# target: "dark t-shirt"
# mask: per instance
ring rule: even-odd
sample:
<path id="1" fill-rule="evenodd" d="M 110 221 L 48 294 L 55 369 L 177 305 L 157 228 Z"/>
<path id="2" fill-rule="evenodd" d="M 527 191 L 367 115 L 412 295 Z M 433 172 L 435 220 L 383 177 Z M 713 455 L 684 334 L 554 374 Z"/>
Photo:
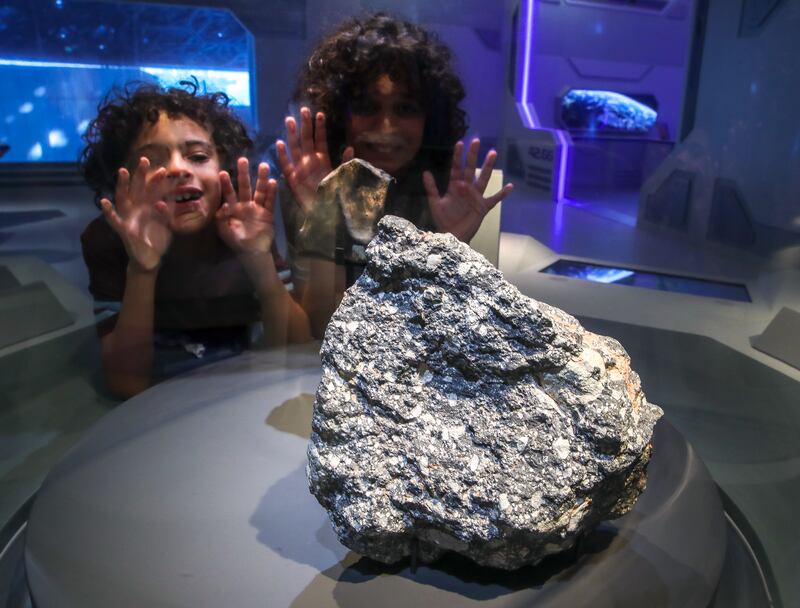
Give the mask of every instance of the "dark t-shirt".
<path id="1" fill-rule="evenodd" d="M 252 330 L 260 319 L 260 308 L 251 283 L 233 251 L 219 239 L 202 256 L 192 260 L 179 259 L 169 252 L 165 255 L 157 278 L 154 307 L 155 342 L 158 367 L 180 366 L 180 360 L 186 358 L 212 360 L 241 351 L 250 343 Z M 101 215 L 91 222 L 81 235 L 82 252 L 89 274 L 89 290 L 94 298 L 96 313 L 107 311 L 105 319 L 98 324 L 98 334 L 102 336 L 112 331 L 116 323 L 117 314 L 107 314 L 118 312 L 125 288 L 128 257 L 120 238 Z M 273 249 L 279 273 L 286 270 L 286 266 Z M 161 370 L 168 376 L 170 370 Z"/>

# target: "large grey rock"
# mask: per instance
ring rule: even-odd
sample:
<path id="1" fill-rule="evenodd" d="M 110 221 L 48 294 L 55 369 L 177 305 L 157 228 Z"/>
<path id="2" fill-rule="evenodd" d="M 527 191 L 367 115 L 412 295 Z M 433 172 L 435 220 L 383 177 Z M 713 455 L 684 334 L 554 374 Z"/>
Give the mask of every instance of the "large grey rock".
<path id="1" fill-rule="evenodd" d="M 572 546 L 581 532 L 628 511 L 644 488 L 653 426 L 663 412 L 647 402 L 625 351 L 616 340 L 586 332 L 574 318 L 560 310 L 521 295 L 489 262 L 450 235 L 421 232 L 406 220 L 387 215 L 367 250 L 368 266 L 361 278 L 350 288 L 330 322 L 321 351 L 323 370 L 315 401 L 307 471 L 310 490 L 327 510 L 341 543 L 381 562 L 394 562 L 416 550 L 421 561 L 432 561 L 450 549 L 482 564 L 511 570 Z"/>

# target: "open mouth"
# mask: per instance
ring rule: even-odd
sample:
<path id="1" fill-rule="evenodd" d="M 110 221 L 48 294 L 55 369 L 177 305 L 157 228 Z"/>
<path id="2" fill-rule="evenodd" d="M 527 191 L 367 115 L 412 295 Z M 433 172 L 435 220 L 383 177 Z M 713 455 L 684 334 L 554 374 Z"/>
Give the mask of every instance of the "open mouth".
<path id="1" fill-rule="evenodd" d="M 383 157 L 396 155 L 401 152 L 404 146 L 404 142 L 401 138 L 394 135 L 388 135 L 368 133 L 362 135 L 356 143 L 357 147 L 360 144 L 364 152 Z"/>
<path id="2" fill-rule="evenodd" d="M 373 152 L 379 155 L 392 155 L 397 153 L 402 147 L 396 144 L 384 143 L 367 143 L 366 147 Z"/>
<path id="3" fill-rule="evenodd" d="M 198 189 L 186 189 L 175 193 L 173 200 L 177 205 L 184 205 L 196 203 L 203 195 L 202 191 Z"/>

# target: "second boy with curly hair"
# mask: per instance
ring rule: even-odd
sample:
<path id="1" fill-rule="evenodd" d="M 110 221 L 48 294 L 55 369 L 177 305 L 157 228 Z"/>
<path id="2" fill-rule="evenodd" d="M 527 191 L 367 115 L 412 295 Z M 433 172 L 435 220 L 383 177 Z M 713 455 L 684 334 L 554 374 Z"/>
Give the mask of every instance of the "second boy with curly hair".
<path id="1" fill-rule="evenodd" d="M 384 13 L 348 20 L 319 44 L 303 67 L 293 97 L 301 105 L 299 126 L 293 117 L 286 118 L 287 142 L 277 142 L 278 160 L 294 202 L 281 201 L 289 242 L 313 205 L 317 186 L 334 166 L 357 156 L 393 176 L 384 212 L 404 217 L 422 229 L 451 233 L 467 243 L 475 234 L 487 212 L 513 189 L 511 183 L 489 198 L 483 196 L 496 160 L 496 151 L 489 151 L 482 168 L 477 167 L 480 140 L 474 138 L 466 148 L 460 140 L 466 132 L 466 116 L 460 105 L 466 93 L 454 69 L 450 50 L 432 33 L 419 26 Z M 329 280 L 333 270 L 316 261 L 317 271 L 298 268 L 295 260 L 297 290 L 311 319 L 313 332 L 319 336 L 347 282 Z M 336 295 L 333 302 L 323 296 L 332 288 Z"/>

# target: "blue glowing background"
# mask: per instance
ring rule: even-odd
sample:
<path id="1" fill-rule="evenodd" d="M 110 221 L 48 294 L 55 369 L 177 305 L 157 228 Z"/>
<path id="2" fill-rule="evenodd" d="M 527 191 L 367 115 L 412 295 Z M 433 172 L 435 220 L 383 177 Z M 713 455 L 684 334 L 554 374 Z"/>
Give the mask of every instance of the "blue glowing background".
<path id="1" fill-rule="evenodd" d="M 232 97 L 234 108 L 247 123 L 252 124 L 249 62 L 251 43 L 249 34 L 228 11 L 187 7 L 72 0 L 50 0 L 46 2 L 8 0 L 0 9 L 0 133 L 0 143 L 11 146 L 0 162 L 72 162 L 77 159 L 82 145 L 80 137 L 102 98 L 112 87 L 134 80 L 171 85 L 194 75 L 207 90 L 222 90 Z"/>

